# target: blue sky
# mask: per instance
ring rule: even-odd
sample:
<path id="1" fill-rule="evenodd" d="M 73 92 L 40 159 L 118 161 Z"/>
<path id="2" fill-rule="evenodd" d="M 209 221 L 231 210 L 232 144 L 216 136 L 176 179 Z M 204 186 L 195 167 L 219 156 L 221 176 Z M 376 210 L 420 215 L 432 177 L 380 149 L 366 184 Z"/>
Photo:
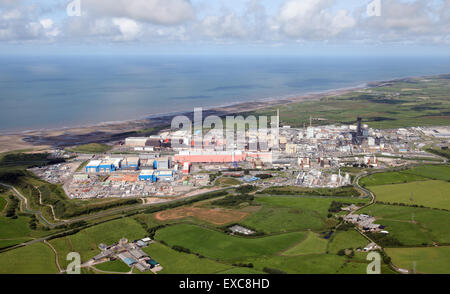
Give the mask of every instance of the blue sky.
<path id="1" fill-rule="evenodd" d="M 380 16 L 367 15 L 367 6 L 372 0 L 80 0 L 0 0 L 0 54 L 99 54 L 210 54 L 349 55 L 450 55 L 450 0 L 373 0 L 380 5 Z M 81 1 L 81 16 L 67 16 L 66 6 L 73 1 Z"/>

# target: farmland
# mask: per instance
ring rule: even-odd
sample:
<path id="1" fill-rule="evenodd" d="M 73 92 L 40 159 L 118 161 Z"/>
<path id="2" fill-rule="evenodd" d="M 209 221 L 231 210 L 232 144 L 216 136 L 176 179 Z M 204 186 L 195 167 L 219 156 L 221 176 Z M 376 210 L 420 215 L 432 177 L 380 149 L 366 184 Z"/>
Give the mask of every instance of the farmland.
<path id="1" fill-rule="evenodd" d="M 450 88 L 447 75 L 442 75 L 425 80 L 420 78 L 414 78 L 398 81 L 374 88 L 364 94 L 358 91 L 331 97 L 324 97 L 319 101 L 303 101 L 280 106 L 266 108 L 250 113 L 256 115 L 270 115 L 280 108 L 282 124 L 298 127 L 302 127 L 304 123 L 308 125 L 310 116 L 323 118 L 322 124 L 342 123 L 347 124 L 354 122 L 355 113 L 359 114 L 370 127 L 384 129 L 417 126 L 425 126 L 448 125 L 450 106 L 447 99 Z M 400 94 L 395 97 L 395 93 Z M 395 111 L 392 110 L 395 105 Z"/>
<path id="2" fill-rule="evenodd" d="M 157 243 L 153 243 L 143 250 L 160 263 L 164 265 L 163 270 L 159 273 L 166 274 L 210 274 L 233 269 L 231 265 L 220 263 L 216 261 L 205 258 L 200 258 L 192 254 L 189 254 L 176 251 L 164 245 Z"/>
<path id="3" fill-rule="evenodd" d="M 388 172 L 384 173 L 378 173 L 365 177 L 361 179 L 360 183 L 363 187 L 383 185 L 406 183 L 418 181 L 423 181 L 428 180 L 427 178 L 417 175 L 411 173 L 411 174 L 403 172 Z"/>
<path id="4" fill-rule="evenodd" d="M 366 213 L 377 217 L 377 222 L 385 226 L 392 236 L 398 239 L 402 244 L 411 246 L 425 244 L 431 244 L 435 243 L 446 244 L 450 243 L 450 227 L 442 224 L 450 223 L 450 212 L 430 209 L 376 204 L 362 210 L 361 213 Z"/>
<path id="5" fill-rule="evenodd" d="M 363 237 L 355 230 L 349 230 L 347 231 L 339 231 L 331 237 L 331 240 L 328 246 L 328 252 L 336 254 L 340 251 L 339 250 L 352 248 L 355 249 L 360 248 L 364 248 L 367 244 L 367 240 Z"/>
<path id="6" fill-rule="evenodd" d="M 56 267 L 54 254 L 49 247 L 42 243 L 37 243 L 29 246 L 16 249 L 8 252 L 0 253 L 0 274 L 22 273 L 23 274 L 53 274 L 58 272 Z"/>
<path id="7" fill-rule="evenodd" d="M 384 185 L 370 187 L 370 190 L 375 193 L 378 202 L 379 201 L 390 203 L 401 203 L 409 205 L 415 205 L 429 207 L 433 208 L 450 209 L 450 195 L 448 191 L 450 191 L 450 182 L 438 181 L 421 181 L 419 182 L 413 182 L 404 184 Z"/>
<path id="8" fill-rule="evenodd" d="M 163 240 L 171 246 L 176 245 L 182 246 L 189 249 L 193 252 L 201 254 L 207 257 L 229 260 L 245 257 L 274 254 L 300 241 L 304 235 L 303 233 L 290 233 L 266 237 L 256 238 L 246 238 L 229 236 L 217 231 L 203 228 L 194 225 L 184 224 L 172 226 L 159 230 L 156 235 L 156 239 L 160 241 Z M 197 241 L 202 239 L 202 243 Z"/>
<path id="9" fill-rule="evenodd" d="M 68 236 L 52 240 L 50 242 L 58 252 L 60 263 L 63 267 L 67 264 L 66 257 L 69 252 L 76 252 L 80 253 L 82 261 L 86 261 L 99 253 L 98 245 L 101 243 L 112 244 L 125 237 L 130 240 L 133 240 L 144 237 L 146 233 L 140 225 L 134 220 L 130 218 L 125 218 L 97 225 L 83 230 L 73 235 Z"/>
<path id="10" fill-rule="evenodd" d="M 315 233 L 309 232 L 304 240 L 300 243 L 290 248 L 282 253 L 282 255 L 287 256 L 307 255 L 310 254 L 321 254 L 326 252 L 327 245 L 328 241 Z"/>
<path id="11" fill-rule="evenodd" d="M 420 248 L 390 248 L 386 250 L 389 255 L 397 266 L 412 271 L 415 269 L 416 273 L 437 274 L 448 274 L 450 271 L 450 247 L 424 247 Z"/>

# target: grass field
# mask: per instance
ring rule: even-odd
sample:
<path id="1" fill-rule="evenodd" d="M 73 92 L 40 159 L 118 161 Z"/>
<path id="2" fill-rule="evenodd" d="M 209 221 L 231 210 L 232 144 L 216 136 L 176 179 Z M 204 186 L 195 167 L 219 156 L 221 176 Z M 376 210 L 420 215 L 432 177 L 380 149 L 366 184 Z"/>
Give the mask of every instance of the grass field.
<path id="1" fill-rule="evenodd" d="M 384 173 L 378 173 L 365 177 L 360 180 L 360 185 L 364 187 L 372 186 L 385 185 L 394 184 L 407 183 L 417 181 L 423 181 L 428 179 L 418 175 L 401 172 L 386 172 Z"/>
<path id="2" fill-rule="evenodd" d="M 96 265 L 95 268 L 96 268 L 103 271 L 114 272 L 118 272 L 122 273 L 129 272 L 131 269 L 125 263 L 120 260 L 114 260 L 116 261 L 111 261 Z"/>
<path id="3" fill-rule="evenodd" d="M 246 268 L 241 267 L 239 268 L 235 268 L 215 273 L 218 274 L 230 275 L 247 274 L 264 274 L 264 272 L 259 271 L 252 268 Z"/>
<path id="4" fill-rule="evenodd" d="M 446 274 L 450 273 L 450 247 L 425 247 L 423 248 L 392 248 L 386 249 L 387 254 L 392 258 L 392 262 L 397 266 L 404 269 L 411 270 L 416 269 L 416 273 L 437 274 Z"/>
<path id="5" fill-rule="evenodd" d="M 338 255 L 322 254 L 311 254 L 309 255 L 287 256 L 281 256 L 277 255 L 273 256 L 267 256 L 247 259 L 243 262 L 250 262 L 254 264 L 256 270 L 262 271 L 264 267 L 266 267 L 281 270 L 290 274 L 335 274 L 343 265 L 347 259 Z"/>
<path id="6" fill-rule="evenodd" d="M 347 231 L 339 231 L 334 234 L 328 246 L 329 253 L 333 254 L 337 254 L 339 250 L 344 249 L 348 249 L 352 248 L 355 249 L 360 248 L 364 248 L 369 242 L 355 230 L 352 229 Z"/>
<path id="7" fill-rule="evenodd" d="M 53 252 L 49 247 L 42 243 L 35 243 L 35 244 L 2 253 L 0 253 L 0 274 L 54 274 L 58 273 L 55 261 L 55 257 Z"/>
<path id="8" fill-rule="evenodd" d="M 313 230 L 317 231 L 325 229 L 335 225 L 337 221 L 327 218 L 329 207 L 333 201 L 341 201 L 345 203 L 365 203 L 367 199 L 349 198 L 324 198 L 304 197 L 282 196 L 258 196 L 255 200 L 255 204 L 262 205 L 262 208 L 245 219 L 241 223 L 248 226 L 267 233 L 298 231 Z"/>
<path id="9" fill-rule="evenodd" d="M 424 166 L 420 166 L 404 171 L 403 173 L 413 174 L 416 175 L 426 177 L 432 179 L 446 181 L 450 181 L 450 165 L 422 165 Z"/>
<path id="10" fill-rule="evenodd" d="M 3 197 L 0 197 L 0 213 L 3 211 L 6 206 L 7 202 Z"/>
<path id="11" fill-rule="evenodd" d="M 281 124 L 296 127 L 301 127 L 305 124 L 309 124 L 309 116 L 323 118 L 324 120 L 313 124 L 354 123 L 358 114 L 362 117 L 364 122 L 373 128 L 395 128 L 417 126 L 425 126 L 448 125 L 449 121 L 450 104 L 447 97 L 450 90 L 449 76 L 444 75 L 439 77 L 429 77 L 426 82 L 421 78 L 411 78 L 407 80 L 397 81 L 381 87 L 371 88 L 370 92 L 362 93 L 357 91 L 347 94 L 323 98 L 319 101 L 305 101 L 263 109 L 247 114 L 260 115 L 273 115 L 279 107 L 281 115 Z M 413 84 L 414 89 L 410 88 Z M 394 97 L 397 93 L 401 94 Z"/>
<path id="12" fill-rule="evenodd" d="M 171 246 L 176 245 L 182 246 L 189 249 L 193 252 L 201 254 L 207 257 L 225 260 L 231 260 L 245 257 L 267 255 L 274 254 L 298 242 L 304 237 L 304 233 L 290 233 L 266 237 L 256 238 L 251 238 L 235 237 L 219 232 L 193 225 L 185 224 L 181 224 L 164 228 L 158 231 L 155 238 L 158 240 L 163 240 Z"/>
<path id="13" fill-rule="evenodd" d="M 231 265 L 224 264 L 205 258 L 200 258 L 195 255 L 178 252 L 164 245 L 157 243 L 151 243 L 148 247 L 143 249 L 147 254 L 157 261 L 163 266 L 163 270 L 158 273 L 167 274 L 210 274 L 233 269 Z"/>
<path id="14" fill-rule="evenodd" d="M 80 253 L 82 261 L 86 261 L 100 253 L 98 246 L 101 242 L 108 245 L 115 243 L 124 237 L 132 241 L 147 236 L 145 231 L 133 218 L 124 218 L 97 225 L 83 230 L 73 235 L 68 236 L 52 240 L 50 242 L 58 252 L 60 263 L 63 267 L 67 265 L 66 257 L 69 252 L 76 252 Z"/>
<path id="15" fill-rule="evenodd" d="M 26 216 L 20 216 L 16 219 L 9 218 L 0 216 L 0 239 L 18 238 L 30 235 L 31 231 L 28 225 L 30 218 Z"/>
<path id="16" fill-rule="evenodd" d="M 305 240 L 283 252 L 282 255 L 287 256 L 307 255 L 310 254 L 321 254 L 326 252 L 328 240 L 322 238 L 317 234 L 310 232 L 307 235 Z"/>
<path id="17" fill-rule="evenodd" d="M 108 151 L 112 149 L 112 147 L 108 145 L 104 144 L 94 143 L 90 143 L 92 144 L 87 144 L 74 147 L 70 148 L 67 148 L 67 151 L 81 153 L 103 153 Z"/>
<path id="18" fill-rule="evenodd" d="M 278 195 L 306 196 L 325 196 L 348 197 L 357 197 L 361 194 L 352 186 L 336 188 L 307 188 L 295 186 L 283 186 L 281 187 L 270 187 L 257 194 Z"/>
<path id="19" fill-rule="evenodd" d="M 225 187 L 238 185 L 242 183 L 238 180 L 234 178 L 227 177 L 223 177 L 216 180 L 214 184 L 216 186 L 221 186 Z"/>
<path id="20" fill-rule="evenodd" d="M 393 203 L 403 203 L 409 205 L 422 205 L 426 207 L 437 208 L 450 209 L 450 183 L 442 181 L 423 181 L 419 182 L 414 182 L 403 184 L 385 185 L 368 187 L 376 196 L 378 201 Z"/>
<path id="21" fill-rule="evenodd" d="M 315 230 L 320 230 L 327 227 L 325 220 L 325 218 L 313 210 L 295 208 L 263 206 L 260 210 L 256 212 L 244 220 L 240 222 L 242 224 L 266 233 L 286 232 L 293 231 L 302 231 L 310 229 Z"/>
<path id="22" fill-rule="evenodd" d="M 422 243 L 431 244 L 434 242 L 446 244 L 450 243 L 450 227 L 444 224 L 450 223 L 450 212 L 429 209 L 376 204 L 362 210 L 359 212 L 375 216 L 378 223 L 386 226 L 386 228 L 393 236 L 406 245 L 421 245 Z"/>

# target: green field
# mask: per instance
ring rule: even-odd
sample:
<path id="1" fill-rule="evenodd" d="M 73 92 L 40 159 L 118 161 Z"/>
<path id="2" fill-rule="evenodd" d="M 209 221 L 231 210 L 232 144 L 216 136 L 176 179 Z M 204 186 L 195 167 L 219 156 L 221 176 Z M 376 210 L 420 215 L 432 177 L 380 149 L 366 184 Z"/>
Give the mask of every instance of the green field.
<path id="1" fill-rule="evenodd" d="M 124 237 L 132 241 L 146 236 L 146 232 L 136 221 L 131 218 L 125 218 L 116 220 L 97 225 L 83 230 L 73 235 L 68 236 L 52 240 L 50 242 L 58 252 L 60 264 L 63 266 L 67 265 L 66 257 L 69 252 L 76 252 L 80 253 L 82 261 L 87 261 L 96 255 L 100 253 L 99 244 L 103 243 L 109 245 L 117 242 Z"/>
<path id="2" fill-rule="evenodd" d="M 224 264 L 205 258 L 200 258 L 192 254 L 182 253 L 174 250 L 164 245 L 157 243 L 153 243 L 143 249 L 146 253 L 162 265 L 163 269 L 160 273 L 165 274 L 211 274 L 227 270 L 235 269 L 230 265 Z"/>
<path id="3" fill-rule="evenodd" d="M 67 151 L 79 153 L 103 153 L 108 151 L 112 149 L 112 147 L 108 145 L 104 144 L 94 143 L 90 143 L 92 144 L 87 144 L 74 147 L 70 148 L 67 148 Z"/>
<path id="4" fill-rule="evenodd" d="M 450 224 L 450 212 L 430 209 L 376 204 L 361 210 L 360 213 L 364 213 L 375 216 L 377 219 L 376 223 L 384 225 L 391 235 L 397 239 L 405 245 L 411 246 L 424 244 L 431 244 L 434 242 L 444 244 L 450 243 L 450 227 L 442 224 Z"/>
<path id="5" fill-rule="evenodd" d="M 117 272 L 122 273 L 129 272 L 131 269 L 125 263 L 120 260 L 114 260 L 116 261 L 111 261 L 99 264 L 94 267 L 96 268 L 103 271 L 112 272 Z"/>
<path id="6" fill-rule="evenodd" d="M 287 256 L 265 256 L 247 259 L 243 262 L 250 262 L 254 264 L 256 270 L 262 271 L 265 267 L 281 270 L 290 274 L 334 274 L 340 269 L 347 260 L 347 258 L 336 255 L 324 254 L 313 254 L 309 255 Z"/>
<path id="7" fill-rule="evenodd" d="M 241 274 L 264 274 L 264 272 L 258 271 L 254 269 L 250 268 L 241 267 L 239 268 L 235 268 L 215 273 L 218 274 L 234 275 Z"/>
<path id="8" fill-rule="evenodd" d="M 156 240 L 163 240 L 171 246 L 176 245 L 182 246 L 189 249 L 193 252 L 198 253 L 207 257 L 225 260 L 229 260 L 252 256 L 271 255 L 289 247 L 298 242 L 304 237 L 304 233 L 290 233 L 266 237 L 256 238 L 252 238 L 236 237 L 194 225 L 185 224 L 181 224 L 164 228 L 158 231 L 156 235 Z"/>
<path id="9" fill-rule="evenodd" d="M 269 233 L 314 230 L 316 231 L 323 230 L 336 225 L 336 220 L 327 218 L 329 208 L 333 201 L 341 201 L 345 203 L 366 203 L 367 199 L 330 197 L 330 198 L 299 197 L 289 196 L 259 196 L 255 198 L 254 204 L 262 205 L 262 208 L 245 219 L 241 223 L 257 230 Z"/>
<path id="10" fill-rule="evenodd" d="M 418 175 L 401 172 L 386 172 L 384 173 L 376 173 L 372 175 L 362 178 L 359 182 L 361 186 L 365 187 L 372 186 L 385 185 L 394 184 L 407 183 L 417 181 L 423 181 L 428 179 Z"/>
<path id="11" fill-rule="evenodd" d="M 295 186 L 283 186 L 279 187 L 270 187 L 257 194 L 278 195 L 306 196 L 314 196 L 347 197 L 357 197 L 361 194 L 352 186 L 343 187 L 337 188 L 307 188 Z"/>
<path id="12" fill-rule="evenodd" d="M 7 202 L 3 197 L 0 197 L 0 213 L 3 211 L 6 206 Z"/>
<path id="13" fill-rule="evenodd" d="M 233 186 L 241 184 L 242 183 L 238 180 L 234 178 L 226 177 L 222 178 L 220 178 L 215 181 L 215 186 L 225 186 L 223 187 Z"/>
<path id="14" fill-rule="evenodd" d="M 30 236 L 31 230 L 28 225 L 30 218 L 26 216 L 20 216 L 16 219 L 9 218 L 0 216 L 0 239 L 21 238 L 19 237 Z"/>
<path id="15" fill-rule="evenodd" d="M 328 251 L 332 254 L 337 254 L 340 250 L 344 249 L 348 249 L 353 248 L 351 249 L 363 248 L 370 243 L 369 241 L 363 237 L 360 233 L 353 229 L 346 231 L 337 231 L 331 238 L 331 240 L 328 246 Z"/>
<path id="16" fill-rule="evenodd" d="M 0 253 L 0 274 L 54 274 L 58 273 L 55 261 L 55 257 L 53 251 L 46 245 L 42 243 L 35 243 L 35 244 L 2 253 Z"/>
<path id="17" fill-rule="evenodd" d="M 404 171 L 404 173 L 412 174 L 429 178 L 430 179 L 446 181 L 450 181 L 450 165 L 422 165 L 424 166 L 420 166 Z"/>
<path id="18" fill-rule="evenodd" d="M 329 97 L 324 97 L 319 101 L 305 101 L 293 103 L 286 105 L 275 106 L 248 113 L 247 115 L 273 115 L 279 108 L 281 115 L 281 125 L 289 125 L 295 127 L 301 127 L 305 124 L 309 124 L 309 116 L 326 119 L 318 122 L 314 121 L 314 125 L 323 124 L 343 123 L 344 124 L 355 123 L 357 114 L 371 127 L 385 129 L 418 126 L 425 126 L 448 125 L 450 116 L 450 104 L 448 100 L 448 93 L 450 89 L 449 75 L 441 75 L 443 76 L 427 77 L 426 81 L 422 78 L 411 78 L 393 82 L 376 88 L 372 88 L 364 93 L 357 91 L 341 95 Z"/>
<path id="19" fill-rule="evenodd" d="M 307 255 L 310 254 L 321 254 L 326 252 L 328 240 L 322 238 L 317 234 L 309 232 L 305 240 L 298 244 L 293 247 L 289 248 L 288 250 L 284 251 L 282 255 L 287 256 Z"/>
<path id="20" fill-rule="evenodd" d="M 377 201 L 380 201 L 390 203 L 403 203 L 409 205 L 416 205 L 434 208 L 450 209 L 450 182 L 438 181 L 422 181 L 418 182 L 414 182 L 403 184 L 385 185 L 368 187 L 376 195 Z"/>
<path id="21" fill-rule="evenodd" d="M 450 247 L 426 247 L 422 248 L 392 248 L 386 249 L 387 254 L 392 258 L 392 262 L 398 267 L 412 271 L 415 267 L 416 273 L 437 274 L 446 274 L 450 273 Z"/>
<path id="22" fill-rule="evenodd" d="M 244 225 L 266 233 L 286 232 L 293 231 L 302 231 L 310 229 L 315 230 L 320 230 L 327 227 L 325 220 L 325 218 L 313 210 L 295 208 L 263 206 L 260 210 L 240 222 Z"/>

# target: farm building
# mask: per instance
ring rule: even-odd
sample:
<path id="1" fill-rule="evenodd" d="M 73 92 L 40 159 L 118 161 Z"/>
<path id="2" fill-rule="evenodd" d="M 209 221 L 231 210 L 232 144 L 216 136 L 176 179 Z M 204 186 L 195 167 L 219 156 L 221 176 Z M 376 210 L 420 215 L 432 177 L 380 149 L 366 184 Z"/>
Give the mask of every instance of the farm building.
<path id="1" fill-rule="evenodd" d="M 99 167 L 101 163 L 101 160 L 92 160 L 87 164 L 85 168 L 87 174 L 88 173 L 95 173 L 99 172 Z"/>

